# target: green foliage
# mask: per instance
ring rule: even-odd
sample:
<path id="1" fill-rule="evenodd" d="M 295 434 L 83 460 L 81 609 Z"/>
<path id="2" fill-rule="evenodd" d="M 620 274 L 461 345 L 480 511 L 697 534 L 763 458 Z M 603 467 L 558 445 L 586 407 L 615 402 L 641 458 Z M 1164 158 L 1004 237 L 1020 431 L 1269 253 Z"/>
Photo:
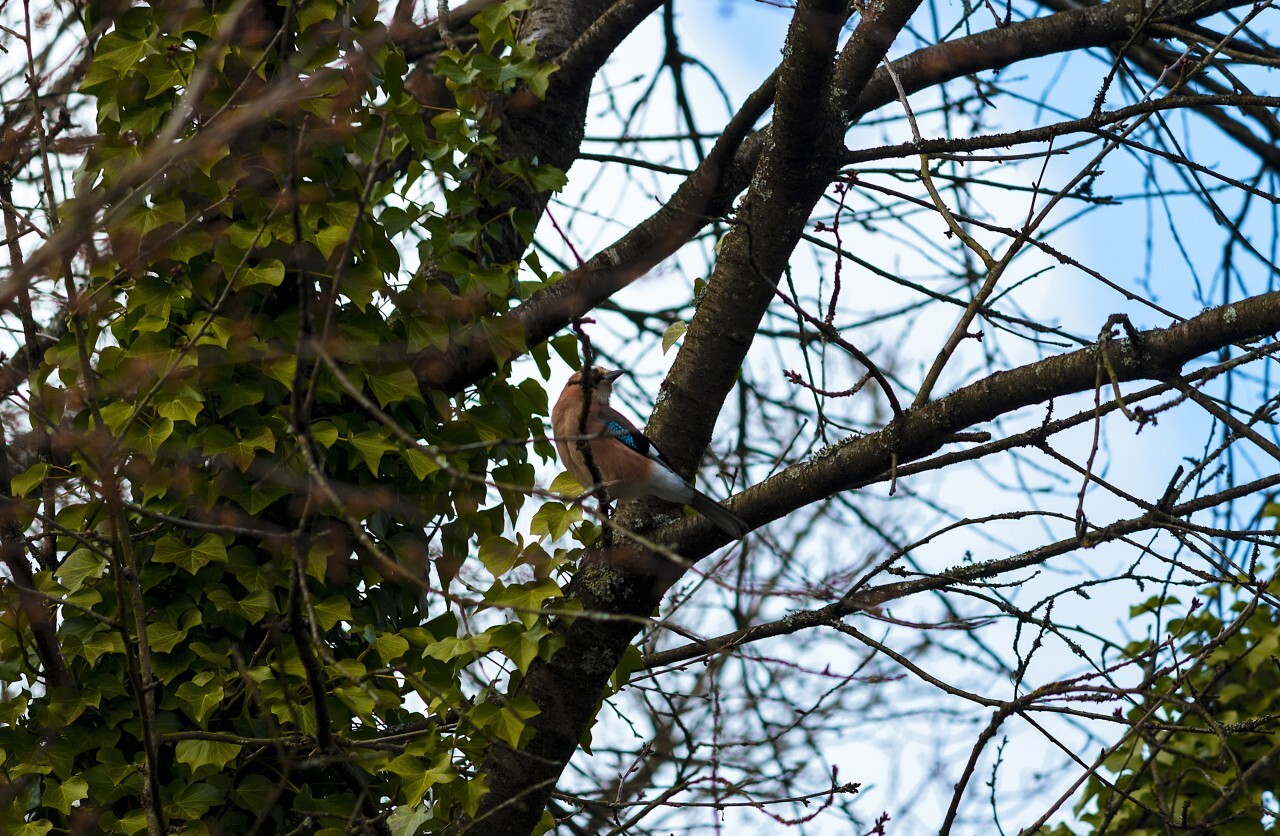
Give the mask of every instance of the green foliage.
<path id="1" fill-rule="evenodd" d="M 106 25 L 81 91 L 96 100 L 101 140 L 77 174 L 78 196 L 61 209 L 70 218 L 103 199 L 107 255 L 95 264 L 83 311 L 33 380 L 49 420 L 75 427 L 66 466 L 41 463 L 12 479 L 31 533 L 56 536 L 57 568 L 37 573 L 36 584 L 61 607 L 56 633 L 75 687 L 47 689 L 32 630 L 14 615 L 0 634 L 0 674 L 16 695 L 0 705 L 0 769 L 19 791 L 5 795 L 0 831 L 43 834 L 87 813 L 102 833 L 135 833 L 148 827 L 144 788 L 152 773 L 164 829 L 292 831 L 303 823 L 342 833 L 367 799 L 386 799 L 394 833 L 436 832 L 485 791 L 467 778 L 490 740 L 521 745 L 536 710 L 528 701 L 488 704 L 475 681 L 492 677 L 498 659 L 516 676 L 556 650 L 544 611 L 571 556 L 507 530 L 531 494 L 534 456 L 553 455 L 542 426 L 549 402 L 539 382 L 510 380 L 508 370 L 464 396 L 422 389 L 414 372 L 421 355 L 480 330 L 501 353 L 524 350 L 523 337 L 507 310 L 511 302 L 551 280 L 530 256 L 535 279 L 519 278 L 521 263 L 497 261 L 493 241 L 507 234 L 530 240 L 536 218 L 510 198 L 514 189 L 558 190 L 563 173 L 499 151 L 504 97 L 545 94 L 553 68 L 514 40 L 513 15 L 524 4 L 510 1 L 480 15 L 480 48 L 438 59 L 457 106 L 424 120 L 421 105 L 405 90 L 406 60 L 391 44 L 372 0 L 304 0 L 293 11 L 271 4 L 138 5 L 100 23 Z M 454 568 L 475 555 L 494 580 L 481 594 L 488 622 L 460 624 L 430 571 L 432 559 Z M 536 513 L 535 534 L 559 538 L 581 517 L 579 508 L 549 501 Z M 416 242 L 422 267 L 407 278 L 401 255 Z M 416 199 L 417 182 L 440 184 L 432 201 Z"/>
<path id="2" fill-rule="evenodd" d="M 1275 814 L 1274 797 L 1268 802 L 1263 795 L 1275 792 L 1277 772 L 1274 764 L 1280 715 L 1280 616 L 1272 606 L 1251 600 L 1249 592 L 1224 601 L 1224 589 L 1214 587 L 1202 592 L 1209 601 L 1193 600 L 1189 607 L 1170 597 L 1153 598 L 1131 614 L 1185 607 L 1186 617 L 1168 621 L 1168 633 L 1177 639 L 1177 664 L 1168 664 L 1149 640 L 1132 643 L 1127 649 L 1134 659 L 1161 660 L 1162 668 L 1147 668 L 1153 682 L 1143 701 L 1133 704 L 1124 715 L 1134 730 L 1105 758 L 1103 774 L 1091 776 L 1076 807 L 1077 819 L 1092 833 L 1156 836 L 1210 822 L 1212 832 L 1221 836 L 1263 833 L 1263 818 Z M 1066 836 L 1076 831 L 1061 825 L 1043 833 Z M 1268 515 L 1280 518 L 1280 504 L 1267 506 Z M 1280 582 L 1270 583 L 1269 594 L 1280 594 Z"/>

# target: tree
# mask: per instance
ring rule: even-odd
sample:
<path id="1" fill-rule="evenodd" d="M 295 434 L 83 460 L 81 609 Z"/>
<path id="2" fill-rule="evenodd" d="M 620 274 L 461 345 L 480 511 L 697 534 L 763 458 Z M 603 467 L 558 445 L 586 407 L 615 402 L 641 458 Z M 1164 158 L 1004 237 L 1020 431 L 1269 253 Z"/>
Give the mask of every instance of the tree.
<path id="1" fill-rule="evenodd" d="M 1272 681 L 1274 533 L 1261 514 L 1279 484 L 1275 415 L 1277 97 L 1254 93 L 1280 57 L 1266 36 L 1271 6 L 1234 0 L 973 5 L 805 0 L 777 9 L 782 59 L 717 119 L 704 69 L 680 39 L 683 4 L 658 0 L 471 0 L 452 10 L 349 0 L 10 6 L 0 189 L 6 236 L 5 316 L 16 339 L 4 369 L 2 681 L 3 827 L 8 833 L 109 832 L 645 833 L 716 826 L 718 819 L 885 834 L 888 827 L 1069 829 L 1068 804 L 1085 781 L 1078 823 L 1102 832 L 1254 832 L 1275 813 L 1271 701 L 1235 699 Z M 645 430 L 689 477 L 713 443 L 732 509 L 759 530 L 736 546 L 706 520 L 651 501 L 609 505 L 555 472 L 546 418 L 554 381 L 585 360 L 633 365 L 657 345 L 672 352 Z M 853 733 L 889 746 L 902 782 L 836 769 L 833 738 Z M 614 84 L 622 52 L 660 22 L 661 62 L 641 93 Z M 1026 782 L 1007 734 L 1033 734 L 1063 756 Z M 643 119 L 667 89 L 676 119 L 665 139 L 645 134 Z M 1072 230 L 1110 228 L 1109 257 L 1091 258 Z M 617 133 L 610 154 L 588 151 L 587 117 Z M 1132 604 L 1122 626 L 1148 638 L 1121 641 L 1107 616 Z M 1167 456 L 1135 465 L 1124 453 L 1151 443 Z M 1134 206 L 1165 224 L 1132 234 Z M 655 267 L 662 292 L 629 293 Z"/>

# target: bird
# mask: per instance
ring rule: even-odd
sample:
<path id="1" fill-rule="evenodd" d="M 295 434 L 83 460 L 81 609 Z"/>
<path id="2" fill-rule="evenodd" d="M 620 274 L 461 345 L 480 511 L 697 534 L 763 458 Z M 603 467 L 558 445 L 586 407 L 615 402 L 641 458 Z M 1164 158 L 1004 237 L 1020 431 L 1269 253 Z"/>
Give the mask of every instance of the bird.
<path id="1" fill-rule="evenodd" d="M 570 473 L 585 487 L 597 483 L 578 443 L 585 436 L 602 486 L 612 500 L 627 501 L 649 496 L 688 505 L 735 539 L 741 539 L 751 528 L 746 522 L 681 477 L 667 458 L 634 424 L 609 404 L 614 381 L 624 372 L 593 366 L 576 372 L 569 378 L 552 411 L 552 427 L 559 456 Z M 589 400 L 584 395 L 584 374 L 590 391 Z M 584 405 L 587 409 L 585 428 L 581 421 Z"/>

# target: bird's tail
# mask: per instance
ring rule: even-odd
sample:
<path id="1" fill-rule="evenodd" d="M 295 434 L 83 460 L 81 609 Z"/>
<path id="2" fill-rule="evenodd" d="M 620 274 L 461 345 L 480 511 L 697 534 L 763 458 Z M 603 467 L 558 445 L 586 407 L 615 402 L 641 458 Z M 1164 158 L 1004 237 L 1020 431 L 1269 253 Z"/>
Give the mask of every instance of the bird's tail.
<path id="1" fill-rule="evenodd" d="M 697 512 L 706 517 L 723 531 L 736 539 L 741 539 L 750 531 L 750 526 L 743 520 L 710 497 L 694 489 L 693 496 L 688 502 Z"/>

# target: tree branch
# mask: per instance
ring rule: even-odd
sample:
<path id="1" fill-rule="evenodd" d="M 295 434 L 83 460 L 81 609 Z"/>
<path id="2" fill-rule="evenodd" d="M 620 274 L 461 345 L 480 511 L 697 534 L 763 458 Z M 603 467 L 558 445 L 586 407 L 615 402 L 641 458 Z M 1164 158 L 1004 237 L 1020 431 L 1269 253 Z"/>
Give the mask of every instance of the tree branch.
<path id="1" fill-rule="evenodd" d="M 1138 332 L 1134 338 L 1095 345 L 993 375 L 904 414 L 880 431 L 832 446 L 815 459 L 791 467 L 737 496 L 734 511 L 758 526 L 881 475 L 890 467 L 895 451 L 902 462 L 921 458 L 940 448 L 956 432 L 1025 407 L 1065 395 L 1091 390 L 1096 384 L 1101 350 L 1107 350 L 1118 380 L 1165 379 L 1196 358 L 1230 345 L 1280 331 L 1280 292 L 1272 292 L 1205 312 L 1169 328 Z M 494 805 L 518 796 L 529 799 L 508 808 L 528 807 L 540 793 L 529 789 L 560 773 L 590 721 L 608 677 L 640 625 L 628 621 L 579 619 L 555 626 L 565 645 L 549 661 L 535 660 L 519 687 L 519 694 L 533 699 L 543 712 L 530 721 L 537 733 L 526 749 L 516 752 L 500 744 L 493 747 L 484 765 Z M 664 577 L 647 576 L 621 567 L 637 564 L 637 555 L 621 545 L 584 563 L 568 593 L 588 611 L 641 615 L 649 613 L 684 568 L 673 566 Z M 911 594 L 1021 568 L 1079 547 L 1074 538 L 1006 559 L 960 569 L 942 576 L 889 584 L 850 595 L 844 605 L 859 610 Z M 725 535 L 703 520 L 687 518 L 649 533 L 693 563 L 725 543 Z M 1168 519 L 1183 517 L 1228 498 L 1220 495 L 1192 500 L 1170 508 Z M 1116 536 L 1160 522 L 1148 515 L 1115 528 Z M 1280 483 L 1280 476 L 1236 488 L 1241 496 Z M 482 832 L 504 833 L 526 832 L 504 826 Z M 1111 528 L 1089 532 L 1092 540 Z"/>
<path id="2" fill-rule="evenodd" d="M 584 79 L 589 83 L 622 41 L 648 16 L 662 6 L 665 0 L 618 0 L 569 46 L 556 61 L 560 67 L 559 73 L 571 78 Z"/>
<path id="3" fill-rule="evenodd" d="M 661 209 L 555 285 L 537 293 L 512 312 L 524 327 L 527 345 L 537 345 L 632 282 L 679 249 L 714 218 L 724 214 L 756 170 L 773 129 L 770 125 L 748 135 L 734 137 L 732 160 L 708 158 Z M 892 63 L 907 95 L 975 73 L 1003 68 L 1025 60 L 1111 44 L 1128 39 L 1147 8 L 1143 0 L 1118 0 L 1098 6 L 1071 9 L 997 28 L 920 49 Z M 421 355 L 417 367 L 423 383 L 450 391 L 460 390 L 496 368 L 492 354 L 482 336 L 473 336 L 468 343 Z M 837 107 L 851 125 L 871 111 L 897 100 L 891 74 L 881 66 L 864 87 L 843 87 L 847 94 Z M 1248 0 L 1220 0 L 1200 5 L 1182 0 L 1158 7 L 1145 22 L 1150 25 L 1187 24 L 1231 8 L 1249 5 Z M 769 81 L 743 107 L 730 125 L 756 110 Z M 842 59 L 842 73 L 852 77 L 856 64 L 852 56 Z M 761 115 L 772 101 L 771 91 L 754 117 Z"/>
<path id="4" fill-rule="evenodd" d="M 774 110 L 775 130 L 738 211 L 738 222 L 721 242 L 718 260 L 662 390 L 647 429 L 677 468 L 690 475 L 705 451 L 721 407 L 733 384 L 782 274 L 816 204 L 838 170 L 844 147 L 845 120 L 834 108 L 833 87 L 858 80 L 836 75 L 845 68 L 850 53 L 882 56 L 896 32 L 916 8 L 918 0 L 891 3 L 878 15 L 864 15 L 838 61 L 834 60 L 845 15 L 844 2 L 800 4 L 788 32 Z M 644 512 L 645 503 L 628 510 L 632 529 Z"/>
<path id="5" fill-rule="evenodd" d="M 713 219 L 726 213 L 741 185 L 725 177 L 741 145 L 757 121 L 773 103 L 777 75 L 775 71 L 746 101 L 726 126 L 706 159 L 682 184 L 667 204 L 615 242 L 553 285 L 537 292 L 512 312 L 522 325 L 527 345 L 536 346 L 637 279 L 681 247 Z M 451 345 L 445 352 L 425 352 L 417 358 L 416 372 L 424 384 L 454 393 L 496 369 L 494 357 L 483 334 L 475 334 L 468 343 Z"/>

